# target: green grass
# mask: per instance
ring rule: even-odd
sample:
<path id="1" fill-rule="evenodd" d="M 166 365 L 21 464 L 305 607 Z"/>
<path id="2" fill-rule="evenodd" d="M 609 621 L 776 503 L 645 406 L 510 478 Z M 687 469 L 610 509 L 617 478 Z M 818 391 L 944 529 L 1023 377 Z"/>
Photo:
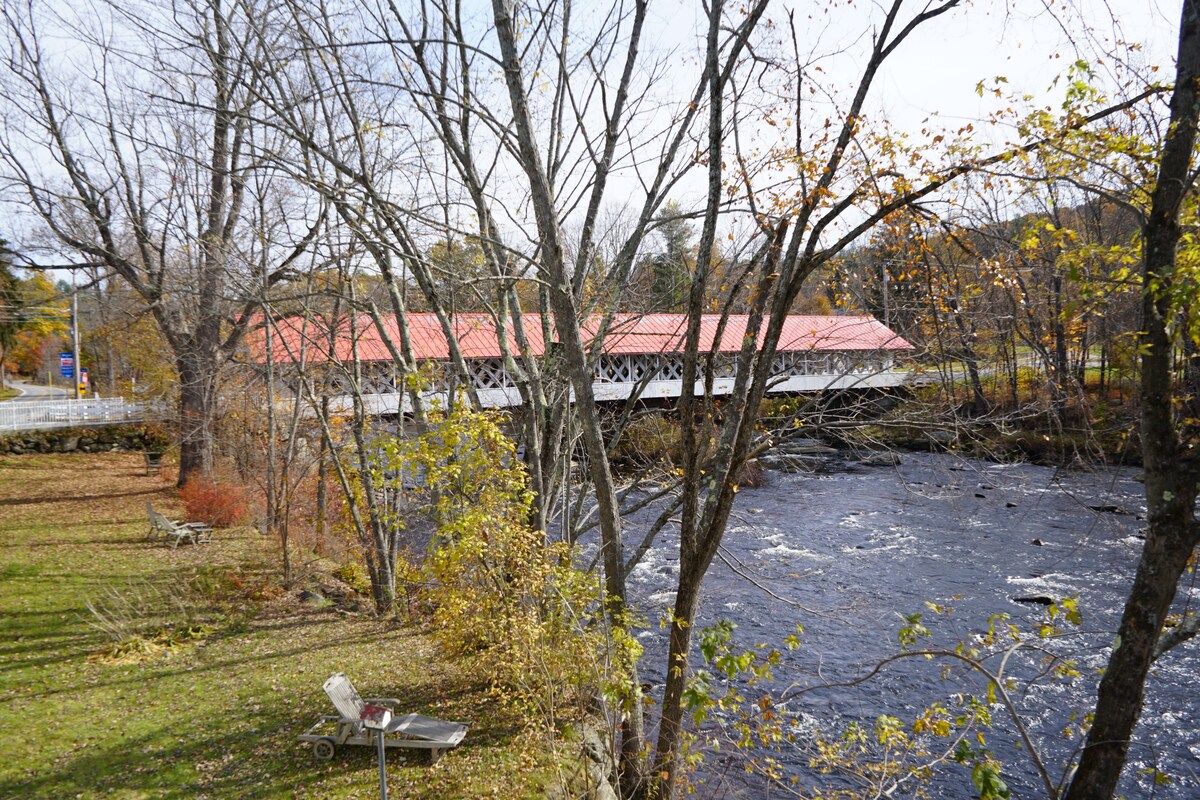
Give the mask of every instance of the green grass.
<path id="1" fill-rule="evenodd" d="M 399 697 L 409 709 L 472 724 L 465 743 L 431 766 L 423 755 L 389 754 L 389 785 L 397 798 L 539 797 L 554 770 L 544 743 L 490 696 L 485 680 L 441 659 L 422 632 L 396 622 L 303 607 L 287 594 L 264 602 L 239 601 L 211 606 L 193 590 L 194 616 L 213 626 L 207 639 L 182 643 L 165 655 L 134 663 L 101 663 L 93 656 L 110 641 L 91 622 L 87 601 L 147 587 L 209 586 L 257 586 L 272 564 L 272 554 L 258 534 L 219 532 L 211 546 L 171 548 L 144 542 L 146 500 L 172 511 L 172 497 L 158 477 L 142 477 L 140 455 L 0 457 L 0 753 L 0 798 L 377 798 L 377 769 L 368 748 L 341 748 L 332 761 L 318 763 L 295 737 L 331 708 L 320 685 L 331 672 L 346 671 L 364 695 Z M 130 624 L 152 631 L 180 621 L 178 610 L 146 607 Z"/>
<path id="2" fill-rule="evenodd" d="M 8 387 L 0 387 L 0 401 L 7 400 L 18 396 L 21 394 L 16 389 Z"/>

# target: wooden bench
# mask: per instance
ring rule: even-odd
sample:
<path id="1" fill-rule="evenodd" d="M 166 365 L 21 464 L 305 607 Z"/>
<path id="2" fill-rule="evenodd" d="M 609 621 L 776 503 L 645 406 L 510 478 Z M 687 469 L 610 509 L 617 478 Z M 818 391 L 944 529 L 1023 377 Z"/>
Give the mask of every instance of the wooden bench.
<path id="1" fill-rule="evenodd" d="M 170 543 L 173 549 L 183 542 L 195 544 L 206 544 L 211 542 L 212 527 L 206 523 L 196 522 L 185 523 L 177 522 L 154 510 L 151 504 L 147 501 L 146 506 L 150 523 L 150 527 L 145 538 L 148 542 L 162 540 Z"/>

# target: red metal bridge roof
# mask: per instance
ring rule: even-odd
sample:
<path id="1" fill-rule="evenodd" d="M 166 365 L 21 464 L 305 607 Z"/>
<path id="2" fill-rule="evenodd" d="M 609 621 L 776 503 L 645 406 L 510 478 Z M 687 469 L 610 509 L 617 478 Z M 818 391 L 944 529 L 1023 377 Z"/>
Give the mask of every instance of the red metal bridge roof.
<path id="1" fill-rule="evenodd" d="M 351 361 L 356 344 L 359 361 L 390 361 L 392 356 L 369 315 L 363 314 L 352 318 L 342 317 L 335 336 L 331 336 L 330 325 L 318 319 L 288 318 L 277 321 L 274 354 L 278 361 L 299 361 L 303 350 L 305 361 L 325 361 L 332 340 L 335 360 Z M 778 351 L 892 351 L 911 350 L 913 346 L 871 316 L 816 316 L 788 315 L 779 342 Z M 642 355 L 680 352 L 683 347 L 687 326 L 686 314 L 615 314 L 602 350 L 608 354 Z M 463 357 L 470 359 L 499 358 L 501 354 L 493 318 L 485 313 L 459 314 L 450 320 Z M 445 360 L 450 357 L 446 337 L 436 316 L 431 313 L 409 313 L 406 318 L 416 360 Z M 747 315 L 730 315 L 718 351 L 726 354 L 739 351 L 748 325 Z M 545 351 L 541 316 L 527 315 L 523 318 L 524 334 L 533 353 L 540 356 Z M 702 352 L 712 351 L 720 314 L 701 317 L 700 347 Z M 401 339 L 395 315 L 383 317 L 383 328 L 398 350 Z M 602 318 L 598 316 L 588 317 L 581 328 L 586 342 L 594 336 Z M 505 328 L 512 354 L 520 353 L 511 319 Z"/>

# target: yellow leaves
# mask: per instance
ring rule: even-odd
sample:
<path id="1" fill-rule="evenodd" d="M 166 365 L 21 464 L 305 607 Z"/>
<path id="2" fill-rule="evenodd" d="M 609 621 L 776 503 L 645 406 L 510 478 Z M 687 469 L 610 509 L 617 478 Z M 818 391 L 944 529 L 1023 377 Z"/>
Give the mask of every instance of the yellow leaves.
<path id="1" fill-rule="evenodd" d="M 945 738 L 951 735 L 952 729 L 951 722 L 944 709 L 938 704 L 928 709 L 915 720 L 912 726 L 912 732 L 917 735 L 927 733 L 940 738 Z"/>
<path id="2" fill-rule="evenodd" d="M 986 80 L 982 80 L 978 82 L 975 88 L 977 96 L 983 97 L 985 92 L 998 97 L 1002 96 L 1002 91 L 999 85 L 1008 83 L 1008 79 L 1003 75 L 993 77 L 994 86 L 988 86 Z"/>
<path id="3" fill-rule="evenodd" d="M 1047 610 L 1048 615 L 1051 620 L 1056 619 L 1060 615 L 1073 625 L 1078 626 L 1082 624 L 1082 619 L 1077 597 L 1066 597 L 1050 605 Z"/>

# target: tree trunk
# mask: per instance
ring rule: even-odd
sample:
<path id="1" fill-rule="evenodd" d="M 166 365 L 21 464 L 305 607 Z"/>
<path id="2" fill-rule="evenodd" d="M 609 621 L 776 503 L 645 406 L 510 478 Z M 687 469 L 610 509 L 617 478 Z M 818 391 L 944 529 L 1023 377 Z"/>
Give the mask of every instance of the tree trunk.
<path id="1" fill-rule="evenodd" d="M 1053 304 L 1053 323 L 1052 328 L 1054 336 L 1053 367 L 1053 389 L 1054 413 L 1060 427 L 1066 425 L 1068 377 L 1069 373 L 1068 364 L 1063 305 L 1063 277 L 1057 273 L 1052 280 Z"/>
<path id="2" fill-rule="evenodd" d="M 988 412 L 988 404 L 984 392 L 979 367 L 979 359 L 974 344 L 977 338 L 977 333 L 973 322 L 968 324 L 964 314 L 958 306 L 957 300 L 951 298 L 950 303 L 955 323 L 958 330 L 963 360 L 966 366 L 972 394 L 972 416 L 982 416 Z"/>
<path id="3" fill-rule="evenodd" d="M 207 474 L 211 471 L 213 452 L 213 425 L 215 417 L 215 384 L 217 369 L 215 356 L 208 358 L 194 349 L 187 351 L 178 358 L 177 365 L 180 377 L 179 398 L 181 443 L 178 486 L 182 487 L 194 477 Z"/>
<path id="4" fill-rule="evenodd" d="M 541 250 L 538 266 L 540 276 L 549 286 L 549 302 L 569 381 L 573 389 L 600 522 L 607 608 L 611 625 L 619 630 L 627 628 L 623 545 L 619 505 L 597 407 L 571 279 L 567 269 L 560 227 L 554 205 L 554 194 L 537 149 L 525 91 L 515 26 L 506 0 L 493 0 L 492 6 L 522 165 L 526 172 Z M 637 700 L 636 665 L 630 665 L 629 693 L 634 706 L 628 709 L 622 725 L 622 786 L 630 787 L 643 784 L 642 743 L 644 739 L 642 711 Z"/>
<path id="5" fill-rule="evenodd" d="M 1109 341 L 1107 321 L 1107 316 L 1100 316 L 1100 337 L 1099 374 L 1099 383 L 1098 390 L 1101 403 L 1105 403 L 1107 399 L 1107 394 L 1109 387 Z"/>
<path id="6" fill-rule="evenodd" d="M 1197 78 L 1200 74 L 1200 0 L 1184 0 L 1180 32 L 1176 82 L 1171 102 L 1171 122 L 1164 143 L 1150 213 L 1145 226 L 1142 349 L 1142 443 L 1148 513 L 1147 538 L 1110 658 L 1099 689 L 1095 716 L 1078 769 L 1066 794 L 1067 800 L 1109 800 L 1115 793 L 1142 706 L 1146 679 L 1163 624 L 1176 592 L 1177 582 L 1200 538 L 1194 514 L 1197 491 L 1196 464 L 1187 461 L 1174 418 L 1173 345 L 1168 326 L 1183 311 L 1172 303 L 1168 291 L 1175 278 L 1177 246 L 1180 238 L 1179 208 L 1190 185 L 1191 154 L 1195 141 L 1198 111 Z"/>
<path id="7" fill-rule="evenodd" d="M 1020 407 L 1019 380 L 1019 372 L 1020 368 L 1014 317 L 1014 324 L 1008 329 L 1008 342 L 1011 346 L 1009 364 L 1010 368 L 1008 372 L 1008 384 L 1011 406 L 1014 410 Z"/>
<path id="8" fill-rule="evenodd" d="M 690 676 L 689 658 L 692 630 L 698 607 L 699 591 L 703 576 L 681 575 L 678 584 L 673 616 L 670 628 L 668 658 L 659 732 L 656 745 L 656 766 L 660 771 L 657 776 L 663 799 L 673 797 L 678 787 L 683 711 L 683 694 Z"/>
<path id="9" fill-rule="evenodd" d="M 317 483 L 316 490 L 315 551 L 317 555 L 323 555 L 325 539 L 327 534 L 328 504 L 328 461 L 331 451 L 330 440 L 322 430 L 319 442 L 319 447 L 317 461 Z M 321 407 L 320 414 L 321 419 L 329 419 L 329 394 L 323 394 L 320 403 Z M 299 392 L 297 392 L 294 402 L 299 403 Z"/>

